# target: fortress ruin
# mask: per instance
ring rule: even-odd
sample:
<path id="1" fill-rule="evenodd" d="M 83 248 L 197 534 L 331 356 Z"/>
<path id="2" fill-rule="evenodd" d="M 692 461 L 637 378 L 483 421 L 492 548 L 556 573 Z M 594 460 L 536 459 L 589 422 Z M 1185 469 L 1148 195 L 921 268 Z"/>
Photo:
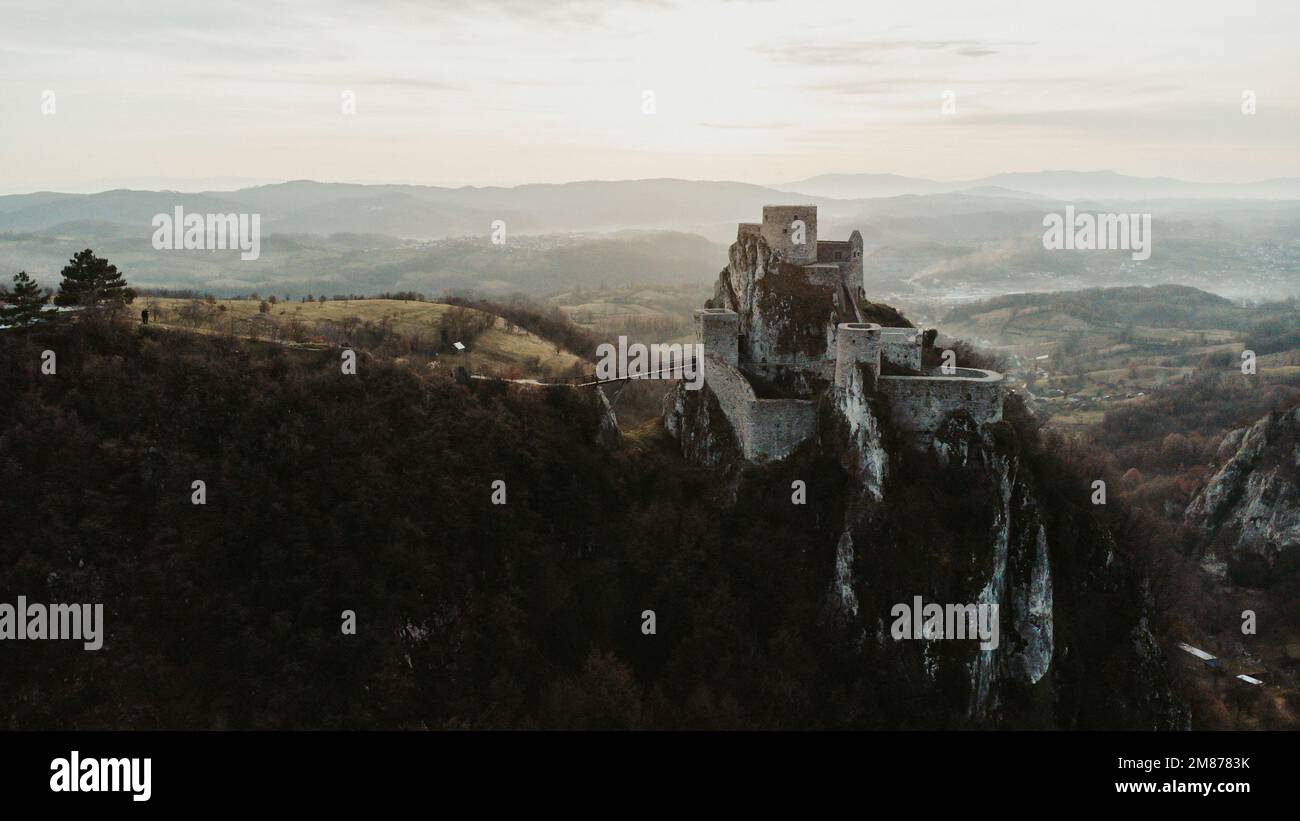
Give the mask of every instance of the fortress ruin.
<path id="1" fill-rule="evenodd" d="M 958 367 L 950 373 L 925 366 L 924 335 L 915 327 L 885 327 L 864 317 L 863 240 L 857 230 L 845 241 L 818 241 L 816 206 L 764 206 L 762 223 L 741 223 L 712 297 L 695 315 L 696 338 L 705 351 L 704 382 L 726 420 L 742 457 L 752 463 L 780 460 L 818 432 L 817 399 L 830 389 L 842 400 L 838 404 L 852 429 L 875 421 L 858 418 L 875 396 L 887 401 L 894 428 L 925 444 L 953 413 L 963 409 L 979 426 L 1001 420 L 1003 376 L 992 371 Z M 665 425 L 680 438 L 696 427 L 679 392 L 665 408 Z"/>

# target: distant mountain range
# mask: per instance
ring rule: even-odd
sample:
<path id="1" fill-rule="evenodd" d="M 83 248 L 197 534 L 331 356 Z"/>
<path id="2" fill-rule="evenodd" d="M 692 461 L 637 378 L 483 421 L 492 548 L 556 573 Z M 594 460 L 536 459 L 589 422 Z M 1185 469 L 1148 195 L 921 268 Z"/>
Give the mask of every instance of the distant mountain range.
<path id="1" fill-rule="evenodd" d="M 851 199 L 996 191 L 1002 196 L 1037 196 L 1061 200 L 1078 199 L 1116 200 L 1169 198 L 1192 199 L 1300 199 L 1300 178 L 1283 178 L 1247 183 L 1199 183 L 1164 177 L 1135 177 L 1108 171 L 1041 171 L 1037 172 L 1005 173 L 963 182 L 946 182 L 887 174 L 826 174 L 794 182 L 770 185 L 774 189 L 817 196 Z"/>
<path id="2" fill-rule="evenodd" d="M 437 239 L 453 236 L 488 236 L 496 219 L 505 221 L 508 233 L 603 232 L 629 228 L 685 230 L 706 234 L 728 222 L 733 234 L 735 222 L 757 215 L 762 204 L 781 200 L 788 195 L 761 186 L 726 182 L 694 182 L 668 179 L 613 182 L 579 182 L 555 185 L 528 185 L 511 188 L 447 188 L 400 185 L 365 185 L 298 181 L 227 191 L 184 192 L 117 190 L 87 195 L 44 192 L 0 197 L 0 231 L 45 231 L 67 223 L 95 221 L 126 225 L 147 234 L 154 214 L 171 212 L 177 206 L 194 213 L 260 213 L 265 233 L 372 233 L 412 239 Z"/>
<path id="3" fill-rule="evenodd" d="M 826 236 L 837 236 L 882 219 L 1041 211 L 1053 202 L 1161 200 L 1160 209 L 1210 213 L 1223 210 L 1209 201 L 1242 200 L 1235 207 L 1291 210 L 1300 203 L 1300 177 L 1241 184 L 1194 183 L 1164 178 L 1137 178 L 1109 172 L 1059 172 L 1009 173 L 955 184 L 886 174 L 834 174 L 771 187 L 735 182 L 658 179 L 456 188 L 409 185 L 370 185 L 297 181 L 225 191 L 187 193 L 117 189 L 94 194 L 38 193 L 0 197 L 0 232 L 58 232 L 60 226 L 106 223 L 125 227 L 126 233 L 150 236 L 152 216 L 182 206 L 187 213 L 260 213 L 265 234 L 376 234 L 411 239 L 437 239 L 454 236 L 488 236 L 495 220 L 505 221 L 508 233 L 529 234 L 614 231 L 628 229 L 689 231 L 719 242 L 734 236 L 736 222 L 758 220 L 763 204 L 797 201 L 816 202 Z"/>
<path id="4" fill-rule="evenodd" d="M 758 221 L 764 204 L 812 202 L 819 207 L 819 238 L 844 239 L 855 229 L 863 233 L 872 292 L 979 294 L 1173 281 L 1233 296 L 1294 296 L 1300 262 L 1300 180 L 1222 186 L 1129 177 L 1108 173 L 1040 172 L 947 183 L 888 175 L 830 175 L 777 188 L 736 182 L 658 179 L 474 188 L 328 183 L 302 181 L 191 193 L 118 189 L 92 194 L 42 192 L 0 197 L 0 279 L 22 269 L 49 286 L 73 252 L 89 247 L 109 256 L 138 285 L 235 294 L 257 289 L 293 295 L 419 290 L 424 292 L 545 293 L 566 288 L 653 282 L 709 282 L 725 264 L 738 222 Z M 1155 254 L 1138 267 L 1127 252 L 1054 253 L 1043 249 L 1043 214 L 1061 211 L 1067 203 L 1084 210 L 1152 213 Z M 261 257 L 245 262 L 237 251 L 159 252 L 152 247 L 153 218 L 181 207 L 188 214 L 260 214 Z M 505 243 L 490 241 L 496 221 L 505 222 Z M 1294 188 L 1295 199 L 1266 198 Z"/>

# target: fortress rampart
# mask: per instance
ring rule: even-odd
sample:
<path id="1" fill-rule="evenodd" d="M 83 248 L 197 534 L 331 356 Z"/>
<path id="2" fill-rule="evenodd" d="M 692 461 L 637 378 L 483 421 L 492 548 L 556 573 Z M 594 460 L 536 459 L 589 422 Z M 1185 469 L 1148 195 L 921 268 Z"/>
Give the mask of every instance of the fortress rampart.
<path id="1" fill-rule="evenodd" d="M 958 368 L 954 375 L 930 374 L 919 376 L 880 376 L 876 388 L 889 402 L 895 427 L 903 431 L 921 433 L 933 433 L 949 415 L 960 409 L 965 409 L 978 424 L 987 424 L 999 421 L 1002 417 L 1002 399 L 1003 375 L 992 371 L 964 368 Z"/>
<path id="2" fill-rule="evenodd" d="M 708 388 L 712 391 L 735 433 L 745 459 L 759 464 L 784 458 L 816 432 L 816 407 L 813 401 L 794 399 L 758 399 L 744 374 L 729 363 L 706 352 L 704 375 Z"/>

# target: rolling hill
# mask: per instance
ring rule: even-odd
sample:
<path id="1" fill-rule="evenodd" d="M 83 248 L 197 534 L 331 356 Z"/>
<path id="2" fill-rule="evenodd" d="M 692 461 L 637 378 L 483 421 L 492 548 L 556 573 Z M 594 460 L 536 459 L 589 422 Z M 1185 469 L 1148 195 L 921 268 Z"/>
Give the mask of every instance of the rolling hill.
<path id="1" fill-rule="evenodd" d="M 1249 349 L 1257 355 L 1257 372 L 1261 379 L 1300 384 L 1300 307 L 1294 301 L 1259 304 L 1246 307 L 1210 293 L 1185 286 L 1163 285 L 1151 287 L 1096 288 L 1070 292 L 1012 294 L 953 307 L 939 325 L 945 334 L 987 346 L 1009 359 L 1009 377 L 1028 395 L 1035 410 L 1052 417 L 1055 424 L 1071 426 L 1097 423 L 1106 409 L 1138 399 L 1152 391 L 1208 374 L 1240 374 L 1241 351 Z"/>
<path id="2" fill-rule="evenodd" d="M 363 349 L 430 360 L 429 367 L 446 369 L 460 364 L 472 373 L 552 377 L 568 376 L 583 365 L 581 358 L 497 316 L 471 308 L 411 300 L 369 299 L 306 302 L 278 301 L 264 314 L 259 312 L 260 299 L 196 300 L 145 296 L 138 299 L 136 307 L 149 309 L 155 325 L 209 332 L 227 332 L 237 336 L 295 344 L 354 342 Z M 464 353 L 457 353 L 451 344 L 461 340 L 468 346 Z"/>

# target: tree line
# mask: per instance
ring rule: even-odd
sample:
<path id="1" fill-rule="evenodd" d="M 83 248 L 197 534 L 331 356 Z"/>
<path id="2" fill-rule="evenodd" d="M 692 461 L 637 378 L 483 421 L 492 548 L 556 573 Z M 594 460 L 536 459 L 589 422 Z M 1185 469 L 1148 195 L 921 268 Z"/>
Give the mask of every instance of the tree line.
<path id="1" fill-rule="evenodd" d="M 61 272 L 61 281 L 56 293 L 42 288 L 23 270 L 14 275 L 12 289 L 0 288 L 0 302 L 6 303 L 0 310 L 0 321 L 7 325 L 26 325 L 37 321 L 45 310 L 52 294 L 56 306 L 96 309 L 121 307 L 132 302 L 137 294 L 128 285 L 119 269 L 106 259 L 96 256 L 90 248 L 75 254 Z"/>

